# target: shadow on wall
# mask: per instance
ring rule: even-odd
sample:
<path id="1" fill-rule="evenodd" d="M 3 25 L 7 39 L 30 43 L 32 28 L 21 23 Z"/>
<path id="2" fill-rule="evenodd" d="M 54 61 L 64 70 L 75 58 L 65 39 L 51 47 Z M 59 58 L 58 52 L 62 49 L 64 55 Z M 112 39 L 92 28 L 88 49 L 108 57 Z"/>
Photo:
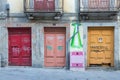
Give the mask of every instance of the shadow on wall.
<path id="1" fill-rule="evenodd" d="M 120 52 L 119 55 L 119 63 L 118 61 L 119 67 L 119 71 L 120 69 Z"/>
<path id="2" fill-rule="evenodd" d="M 0 54 L 0 67 L 4 67 L 8 64 L 7 63 L 4 58 L 2 54 Z"/>

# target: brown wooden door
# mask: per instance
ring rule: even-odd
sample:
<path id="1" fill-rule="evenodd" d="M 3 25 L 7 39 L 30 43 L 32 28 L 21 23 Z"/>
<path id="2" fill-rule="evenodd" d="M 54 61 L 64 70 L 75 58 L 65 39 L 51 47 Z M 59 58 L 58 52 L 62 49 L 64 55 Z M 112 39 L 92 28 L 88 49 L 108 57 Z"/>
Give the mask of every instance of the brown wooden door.
<path id="1" fill-rule="evenodd" d="M 88 31 L 88 52 L 87 56 L 88 54 L 87 62 L 88 60 L 87 64 L 88 66 L 93 65 L 106 65 L 113 66 L 114 59 L 113 61 L 114 53 L 113 55 L 114 49 L 114 43 L 113 45 L 114 41 L 114 33 L 113 28 L 89 28 Z"/>
<path id="2" fill-rule="evenodd" d="M 57 29 L 56 31 L 57 28 L 56 29 L 52 30 L 49 31 L 54 31 L 56 32 L 46 32 L 45 35 L 45 54 L 44 61 L 45 67 L 64 67 L 65 65 L 65 49 L 66 49 L 65 45 L 65 41 L 66 37 L 65 39 L 65 33 L 61 32 L 57 32 Z"/>

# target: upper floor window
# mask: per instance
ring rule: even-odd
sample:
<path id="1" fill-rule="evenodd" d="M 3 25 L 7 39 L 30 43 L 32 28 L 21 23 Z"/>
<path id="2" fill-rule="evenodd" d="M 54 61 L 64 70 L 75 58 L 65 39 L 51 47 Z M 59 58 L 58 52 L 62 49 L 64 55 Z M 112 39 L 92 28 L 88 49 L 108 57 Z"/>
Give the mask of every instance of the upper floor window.
<path id="1" fill-rule="evenodd" d="M 34 0 L 34 10 L 38 10 L 39 12 L 39 10 L 46 11 L 54 11 L 55 9 L 55 0 Z"/>

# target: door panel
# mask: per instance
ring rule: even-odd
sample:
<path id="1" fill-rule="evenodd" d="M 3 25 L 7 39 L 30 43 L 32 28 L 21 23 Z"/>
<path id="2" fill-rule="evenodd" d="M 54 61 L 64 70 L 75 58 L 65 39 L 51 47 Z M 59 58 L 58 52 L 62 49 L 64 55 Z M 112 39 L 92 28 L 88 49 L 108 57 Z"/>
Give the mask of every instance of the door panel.
<path id="1" fill-rule="evenodd" d="M 55 50 L 54 52 L 55 48 L 55 38 L 54 34 L 45 34 L 45 66 L 50 66 L 48 67 L 55 66 Z"/>
<path id="2" fill-rule="evenodd" d="M 31 64 L 30 65 L 31 61 L 30 63 L 31 59 L 31 38 L 29 33 L 27 34 L 21 34 L 21 58 L 22 56 L 21 61 L 22 61 L 21 65 L 26 65 L 30 66 Z"/>
<path id="3" fill-rule="evenodd" d="M 29 34 L 21 34 L 21 44 L 22 54 L 21 52 L 23 58 L 24 57 L 30 57 L 31 55 L 30 56 L 31 50 L 31 43 L 30 45 L 31 41 L 30 40 L 31 38 Z"/>
<path id="4" fill-rule="evenodd" d="M 56 34 L 56 56 L 59 57 L 65 57 L 65 53 L 64 55 L 65 51 L 65 34 Z"/>
<path id="5" fill-rule="evenodd" d="M 13 57 L 18 57 L 20 54 L 20 37 L 17 35 L 10 35 L 9 40 L 9 42 L 11 46 L 9 48 L 10 52 L 10 56 Z M 14 38 L 14 39 L 13 40 L 13 38 Z"/>
<path id="6" fill-rule="evenodd" d="M 34 0 L 34 9 L 37 10 L 44 10 L 44 5 L 45 7 L 44 3 L 45 5 L 44 0 Z"/>
<path id="7" fill-rule="evenodd" d="M 45 62 L 45 67 L 55 67 L 55 58 L 53 57 L 46 57 Z"/>
<path id="8" fill-rule="evenodd" d="M 54 11 L 55 9 L 55 1 L 53 0 L 34 0 L 34 6 L 35 4 L 34 8 L 35 10 L 46 11 Z"/>
<path id="9" fill-rule="evenodd" d="M 52 34 L 46 34 L 46 54 L 47 52 L 46 56 L 53 57 L 54 57 L 54 56 L 55 51 L 54 53 L 55 46 L 54 48 L 55 44 L 55 36 Z"/>
<path id="10" fill-rule="evenodd" d="M 19 58 L 13 58 L 11 59 L 10 60 L 9 65 L 19 66 L 20 65 L 20 61 Z"/>
<path id="11" fill-rule="evenodd" d="M 55 1 L 53 0 L 47 0 L 46 3 L 47 7 L 46 5 L 46 10 L 53 11 L 55 10 Z"/>
<path id="12" fill-rule="evenodd" d="M 21 64 L 19 65 L 24 66 L 31 66 L 31 58 L 26 58 L 22 57 Z"/>
<path id="13" fill-rule="evenodd" d="M 57 67 L 62 66 L 60 67 L 65 66 L 65 34 L 56 34 L 56 66 L 59 66 Z"/>
<path id="14" fill-rule="evenodd" d="M 16 66 L 30 66 L 31 64 L 31 42 L 30 29 L 28 28 L 10 28 L 8 29 L 9 31 L 9 65 Z"/>
<path id="15" fill-rule="evenodd" d="M 110 66 L 113 66 L 113 61 L 114 63 L 113 59 L 114 55 L 113 54 L 114 50 L 113 52 L 114 48 L 113 46 L 114 40 L 114 32 L 113 30 L 115 29 L 111 28 L 107 27 L 109 28 L 98 28 L 94 27 L 96 28 L 88 28 L 88 59 L 87 57 L 88 61 L 87 65 L 89 66 L 93 64 L 99 64 L 101 65 L 106 64 L 110 64 Z"/>
<path id="16" fill-rule="evenodd" d="M 18 57 L 20 56 L 20 37 L 18 35 L 12 34 L 14 35 L 10 35 L 9 38 L 9 46 L 10 44 L 9 49 L 9 60 L 10 62 L 9 63 L 13 65 L 20 65 L 19 61 L 20 63 L 20 61 Z"/>

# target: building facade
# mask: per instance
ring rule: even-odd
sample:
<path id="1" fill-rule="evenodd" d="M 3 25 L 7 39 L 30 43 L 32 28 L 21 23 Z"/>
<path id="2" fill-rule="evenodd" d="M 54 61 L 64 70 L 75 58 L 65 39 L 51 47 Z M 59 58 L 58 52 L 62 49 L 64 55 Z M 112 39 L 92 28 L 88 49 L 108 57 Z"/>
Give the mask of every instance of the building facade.
<path id="1" fill-rule="evenodd" d="M 1 43 L 0 47 L 1 61 L 1 66 L 26 66 L 39 67 L 68 68 L 70 67 L 69 62 L 70 64 L 69 54 L 70 56 L 70 51 L 78 51 L 75 49 L 71 49 L 71 46 L 75 47 L 73 43 L 72 45 L 72 38 L 73 40 L 71 33 L 75 34 L 71 27 L 74 22 L 79 23 L 80 23 L 79 28 L 79 32 L 81 32 L 77 35 L 81 37 L 78 39 L 78 43 L 81 43 L 77 46 L 81 46 L 80 48 L 83 52 L 85 56 L 84 61 L 85 59 L 85 66 L 86 68 L 93 67 L 104 67 L 108 66 L 110 67 L 119 68 L 120 59 L 119 58 L 119 47 L 118 43 L 119 39 L 119 26 L 117 18 L 119 9 L 119 4 L 118 0 L 63 0 L 14 0 L 16 1 L 10 0 L 5 0 L 4 2 L 1 0 L 2 4 L 1 2 L 0 8 L 1 12 L 0 23 L 0 33 L 1 31 L 0 37 Z"/>

